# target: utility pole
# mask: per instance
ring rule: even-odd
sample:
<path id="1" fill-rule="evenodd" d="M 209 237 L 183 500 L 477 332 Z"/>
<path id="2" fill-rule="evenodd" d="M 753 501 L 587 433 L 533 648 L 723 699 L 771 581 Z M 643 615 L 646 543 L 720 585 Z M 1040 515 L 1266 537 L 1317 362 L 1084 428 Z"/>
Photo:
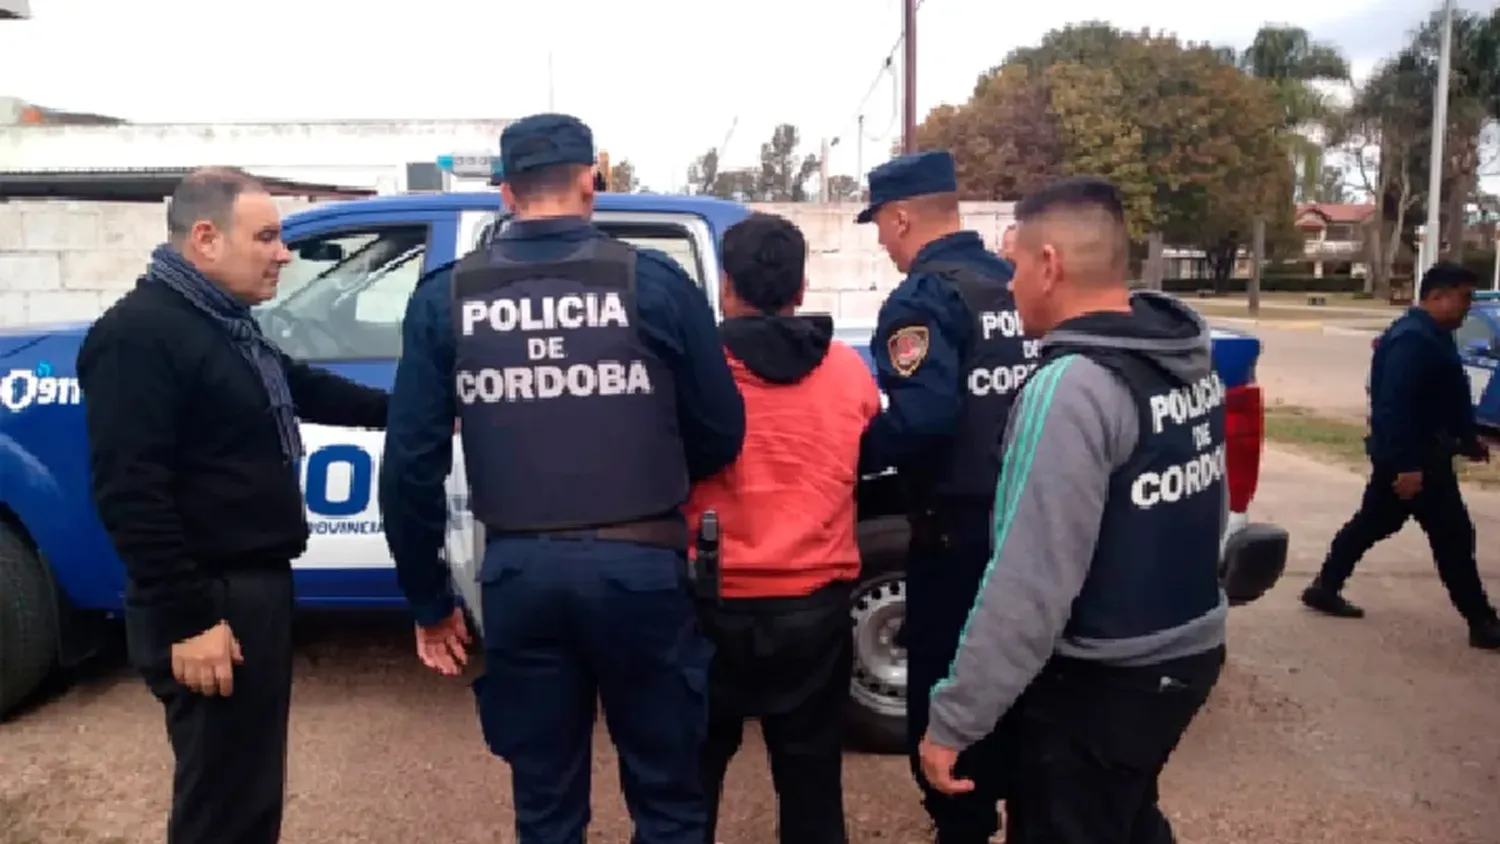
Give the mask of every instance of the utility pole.
<path id="1" fill-rule="evenodd" d="M 819 164 L 820 170 L 820 187 L 819 191 L 820 203 L 825 204 L 829 203 L 831 195 L 829 188 L 829 161 L 830 143 L 828 139 L 824 138 L 821 145 Z"/>
<path id="2" fill-rule="evenodd" d="M 917 52 L 916 9 L 918 0 L 904 0 L 903 44 L 904 48 L 904 103 L 903 152 L 909 154 L 916 152 L 917 101 L 916 94 L 916 74 Z"/>
<path id="3" fill-rule="evenodd" d="M 548 111 L 551 112 L 555 110 L 554 104 L 555 96 L 555 87 L 553 63 L 554 53 L 549 49 L 547 74 L 548 82 Z"/>
<path id="4" fill-rule="evenodd" d="M 863 114 L 859 114 L 857 120 L 856 172 L 856 179 L 858 183 L 862 184 L 866 176 L 863 166 L 862 158 L 863 154 L 863 146 L 865 141 L 864 126 L 865 118 Z"/>
<path id="5" fill-rule="evenodd" d="M 1444 144 L 1447 121 L 1452 40 L 1452 23 L 1454 11 L 1454 0 L 1444 0 L 1437 83 L 1433 112 L 1429 173 L 1424 259 L 1414 279 L 1414 300 L 1420 298 L 1421 276 L 1437 261 L 1441 242 L 1440 216 L 1442 201 L 1441 181 Z"/>

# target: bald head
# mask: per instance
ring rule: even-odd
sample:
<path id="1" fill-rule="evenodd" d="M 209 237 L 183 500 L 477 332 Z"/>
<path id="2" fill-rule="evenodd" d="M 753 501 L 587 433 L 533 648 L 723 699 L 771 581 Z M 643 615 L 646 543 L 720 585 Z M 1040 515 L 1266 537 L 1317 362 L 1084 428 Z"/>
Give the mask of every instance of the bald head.
<path id="1" fill-rule="evenodd" d="M 1026 198 L 1015 208 L 1018 224 L 1011 259 L 1016 267 L 1012 287 L 1020 315 L 1029 333 L 1044 333 L 1062 321 L 1087 312 L 1130 309 L 1127 282 L 1129 247 L 1123 204 L 1118 190 L 1109 182 L 1098 178 L 1075 178 L 1059 182 Z"/>
<path id="2" fill-rule="evenodd" d="M 192 171 L 178 185 L 170 198 L 167 213 L 168 236 L 176 243 L 187 237 L 197 222 L 209 222 L 222 231 L 227 231 L 231 225 L 235 204 L 242 194 L 266 194 L 265 186 L 241 170 L 230 167 L 206 167 Z"/>
<path id="3" fill-rule="evenodd" d="M 1129 243 L 1122 200 L 1117 189 L 1109 181 L 1091 177 L 1079 177 L 1058 182 L 1026 198 L 1016 208 L 1018 223 L 1015 248 L 1035 253 L 1047 250 L 1054 254 L 1066 282 L 1081 286 L 1125 286 L 1128 269 Z"/>

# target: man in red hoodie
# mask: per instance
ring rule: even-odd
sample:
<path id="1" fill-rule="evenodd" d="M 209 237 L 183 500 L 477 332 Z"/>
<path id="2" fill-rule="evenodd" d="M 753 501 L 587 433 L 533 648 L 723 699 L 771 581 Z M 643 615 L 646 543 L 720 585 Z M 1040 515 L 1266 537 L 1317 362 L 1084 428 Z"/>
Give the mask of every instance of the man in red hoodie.
<path id="1" fill-rule="evenodd" d="M 716 510 L 720 524 L 720 601 L 703 607 L 704 631 L 717 647 L 709 678 L 709 727 L 703 750 L 703 776 L 709 808 L 708 843 L 713 843 L 718 804 L 727 765 L 740 745 L 744 720 L 758 717 L 767 744 L 779 807 L 779 840 L 784 844 L 841 844 L 846 841 L 841 780 L 843 717 L 853 667 L 849 593 L 860 572 L 855 503 L 861 435 L 881 405 L 873 376 L 856 351 L 832 338 L 832 319 L 826 315 L 795 316 L 805 290 L 806 239 L 794 223 L 774 215 L 754 214 L 727 230 L 723 239 L 722 340 L 746 409 L 746 440 L 738 461 L 695 487 L 686 510 L 695 532 L 703 511 Z"/>

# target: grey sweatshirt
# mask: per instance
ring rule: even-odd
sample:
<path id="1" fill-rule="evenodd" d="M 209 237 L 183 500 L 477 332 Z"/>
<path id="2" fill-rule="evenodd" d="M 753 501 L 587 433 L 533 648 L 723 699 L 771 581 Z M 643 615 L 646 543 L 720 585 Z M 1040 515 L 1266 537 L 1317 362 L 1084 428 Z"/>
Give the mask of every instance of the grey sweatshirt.
<path id="1" fill-rule="evenodd" d="M 1185 383 L 1194 383 L 1212 371 L 1210 329 L 1195 312 L 1168 296 L 1143 291 L 1132 296 L 1132 313 L 1091 314 L 1064 322 L 1042 340 L 1045 364 L 1030 376 L 1010 416 L 1004 440 L 1004 464 L 996 496 L 993 553 L 948 676 L 935 687 L 931 699 L 929 736 L 939 745 L 960 750 L 987 735 L 1054 654 L 1120 665 L 1149 665 L 1210 650 L 1224 643 L 1228 606 L 1222 595 L 1218 608 L 1179 627 L 1135 638 L 1106 641 L 1063 637 L 1073 603 L 1083 588 L 1096 547 L 1111 474 L 1130 458 L 1138 443 L 1139 413 L 1134 396 L 1119 376 L 1084 355 L 1058 352 L 1092 346 L 1145 352 Z M 1227 516 L 1227 493 L 1221 517 L 1221 533 Z"/>

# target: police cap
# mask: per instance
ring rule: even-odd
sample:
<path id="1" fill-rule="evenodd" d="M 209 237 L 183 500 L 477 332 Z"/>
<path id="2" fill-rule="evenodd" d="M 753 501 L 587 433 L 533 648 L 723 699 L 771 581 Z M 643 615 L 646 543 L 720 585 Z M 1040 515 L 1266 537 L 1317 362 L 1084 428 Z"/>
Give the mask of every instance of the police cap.
<path id="1" fill-rule="evenodd" d="M 953 157 L 946 151 L 930 151 L 901 156 L 878 166 L 868 173 L 868 182 L 870 205 L 857 216 L 856 221 L 861 224 L 870 222 L 880 207 L 887 203 L 924 195 L 955 192 L 957 188 L 955 163 Z"/>
<path id="2" fill-rule="evenodd" d="M 545 113 L 528 116 L 506 126 L 500 137 L 502 175 L 517 175 L 553 166 L 567 164 L 594 165 L 595 153 L 591 129 L 580 120 L 570 115 Z"/>

